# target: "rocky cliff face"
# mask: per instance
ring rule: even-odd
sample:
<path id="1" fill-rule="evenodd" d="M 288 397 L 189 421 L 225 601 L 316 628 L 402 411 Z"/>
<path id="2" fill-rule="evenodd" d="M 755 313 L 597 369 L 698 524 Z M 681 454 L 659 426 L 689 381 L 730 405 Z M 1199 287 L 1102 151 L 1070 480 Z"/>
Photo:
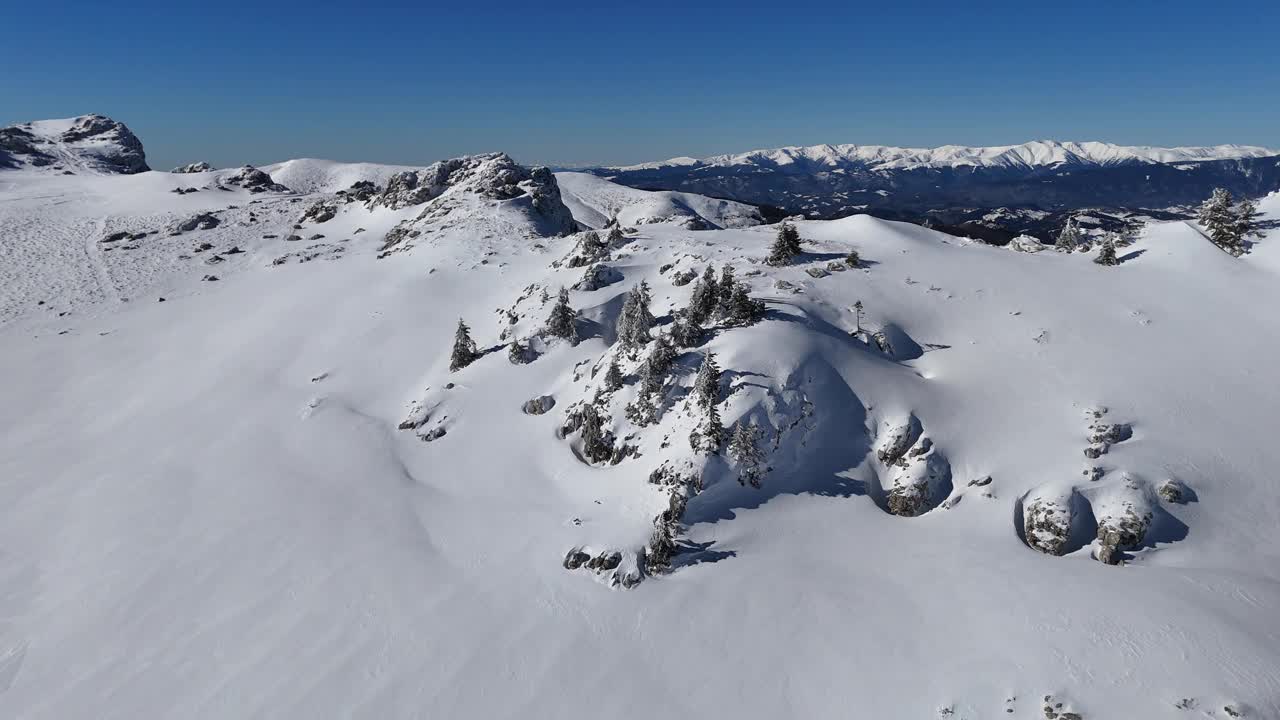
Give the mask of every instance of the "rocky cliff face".
<path id="1" fill-rule="evenodd" d="M 122 123 L 101 115 L 85 115 L 77 118 L 29 122 L 0 129 L 0 169 L 42 168 L 67 174 L 75 174 L 83 172 L 111 174 L 134 174 L 149 170 L 141 141 Z"/>

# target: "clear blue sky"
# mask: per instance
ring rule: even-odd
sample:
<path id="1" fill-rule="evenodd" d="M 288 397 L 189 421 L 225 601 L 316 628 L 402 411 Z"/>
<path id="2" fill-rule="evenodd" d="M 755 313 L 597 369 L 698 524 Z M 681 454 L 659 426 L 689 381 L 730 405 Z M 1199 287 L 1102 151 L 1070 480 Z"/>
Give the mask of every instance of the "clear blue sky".
<path id="1" fill-rule="evenodd" d="M 155 168 L 203 159 L 222 166 L 307 156 L 415 164 L 471 152 L 503 149 L 523 162 L 558 164 L 622 163 L 795 144 L 840 143 L 911 145 L 1008 144 L 1044 138 L 1158 145 L 1235 143 L 1280 146 L 1280 1 L 1218 4 L 1201 2 L 849 2 L 697 3 L 649 2 L 370 2 L 197 0 L 74 2 L 51 0 L 10 7 L 0 54 L 0 124 L 97 112 L 123 120 L 142 138 Z"/>

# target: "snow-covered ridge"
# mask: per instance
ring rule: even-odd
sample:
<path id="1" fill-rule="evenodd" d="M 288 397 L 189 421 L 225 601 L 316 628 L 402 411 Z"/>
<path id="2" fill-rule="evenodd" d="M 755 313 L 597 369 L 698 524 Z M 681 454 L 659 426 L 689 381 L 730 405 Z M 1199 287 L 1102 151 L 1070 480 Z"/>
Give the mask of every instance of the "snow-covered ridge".
<path id="1" fill-rule="evenodd" d="M 651 170 L 669 167 L 708 166 L 712 167 L 801 165 L 834 168 L 852 166 L 872 170 L 961 167 L 1028 168 L 1064 165 L 1115 165 L 1129 163 L 1167 163 L 1272 156 L 1280 154 L 1280 150 L 1262 147 L 1230 144 L 1204 147 L 1177 147 L 1123 146 L 1102 142 L 1066 142 L 1043 140 L 1008 146 L 976 147 L 950 145 L 933 148 L 907 148 L 887 146 L 846 144 L 836 145 L 792 146 L 713 156 L 698 160 L 682 157 L 660 162 L 610 168 L 619 171 Z"/>
<path id="2" fill-rule="evenodd" d="M 690 229 L 716 229 L 746 227 L 762 224 L 763 220 L 757 207 L 747 204 L 690 193 L 640 190 L 613 183 L 588 173 L 560 172 L 555 175 L 565 200 L 578 221 L 593 228 L 603 227 L 614 220 L 624 225 L 643 225 L 661 222 L 677 222 Z"/>
<path id="3" fill-rule="evenodd" d="M 34 121 L 0 128 L 0 169 L 40 169 L 67 174 L 82 172 L 106 174 L 130 174 L 148 171 L 142 143 L 124 124 L 101 115 L 86 115 L 74 118 Z"/>

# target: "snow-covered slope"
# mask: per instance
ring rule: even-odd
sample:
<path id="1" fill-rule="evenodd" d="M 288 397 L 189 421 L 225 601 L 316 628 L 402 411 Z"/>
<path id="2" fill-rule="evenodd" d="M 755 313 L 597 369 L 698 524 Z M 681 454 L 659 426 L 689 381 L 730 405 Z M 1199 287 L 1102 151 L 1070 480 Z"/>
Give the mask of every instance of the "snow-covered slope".
<path id="1" fill-rule="evenodd" d="M 1241 260 L 1217 251 L 1186 223 L 1153 225 L 1107 269 L 1083 253 L 1016 253 L 866 216 L 798 224 L 806 252 L 786 268 L 762 264 L 776 227 L 692 231 L 671 221 L 633 226 L 581 263 L 588 236 L 560 224 L 567 209 L 634 208 L 628 192 L 593 183 L 589 193 L 498 154 L 457 159 L 366 186 L 338 187 L 357 175 L 271 172 L 287 190 L 252 192 L 223 173 L 0 178 L 0 703 L 19 718 L 256 717 L 648 717 L 1089 718 L 1278 717 L 1280 708 L 1280 532 L 1271 421 L 1280 398 L 1273 358 L 1280 350 L 1279 284 L 1269 237 Z M 654 335 L 668 333 L 708 265 L 728 265 L 767 311 L 754 325 L 716 321 L 677 355 L 658 392 L 657 422 L 641 427 L 626 417 L 656 340 L 627 354 L 614 333 L 626 294 L 643 281 L 651 288 Z M 708 414 L 687 393 L 708 352 L 723 368 L 715 405 L 726 426 L 753 418 L 767 469 L 755 489 L 731 456 L 695 454 L 687 438 Z M 587 464 L 573 419 L 589 403 L 605 415 L 617 459 Z M 646 565 L 651 534 L 674 492 L 684 499 L 670 573 Z M 538 336 L 564 285 L 580 342 Z M 450 373 L 450 348 L 459 316 L 470 325 L 482 357 Z M 625 377 L 619 389 L 604 385 L 612 359 Z M 509 360 L 511 341 L 524 343 L 523 365 Z M 204 212 L 217 220 L 171 234 Z M 1097 562 L 1112 547 L 1125 566 Z"/>
<path id="2" fill-rule="evenodd" d="M 128 174 L 149 171 L 141 142 L 124 124 L 100 115 L 87 115 L 68 119 L 36 121 L 0 128 L 0 170 L 9 169 L 41 170 L 65 174 L 88 173 Z"/>
<path id="3" fill-rule="evenodd" d="M 976 147 L 947 145 L 935 148 L 906 148 L 886 146 L 845 144 L 837 145 L 793 146 L 714 156 L 699 160 L 683 157 L 661 162 L 615 168 L 619 171 L 697 165 L 717 167 L 749 165 L 784 166 L 800 163 L 811 166 L 839 167 L 853 165 L 873 170 L 897 170 L 923 168 L 985 167 L 1026 168 L 1066 165 L 1112 165 L 1128 163 L 1167 163 L 1280 155 L 1280 151 L 1256 146 L 1233 145 L 1163 148 L 1143 146 L 1123 146 L 1102 142 L 1066 142 L 1043 140 L 1008 146 Z"/>
<path id="4" fill-rule="evenodd" d="M 758 209 L 746 204 L 688 193 L 639 190 L 616 184 L 587 173 L 561 172 L 555 174 L 566 201 L 578 220 L 591 227 L 601 228 L 614 219 L 624 225 L 643 225 L 658 222 L 674 222 L 682 224 L 690 229 L 716 229 L 746 227 L 761 224 L 763 220 Z"/>

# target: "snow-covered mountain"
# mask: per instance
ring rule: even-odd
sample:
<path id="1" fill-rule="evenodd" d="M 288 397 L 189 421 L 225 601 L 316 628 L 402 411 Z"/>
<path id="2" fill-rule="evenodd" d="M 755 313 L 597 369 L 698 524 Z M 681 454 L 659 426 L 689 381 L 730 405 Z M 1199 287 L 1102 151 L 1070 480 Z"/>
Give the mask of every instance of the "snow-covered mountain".
<path id="1" fill-rule="evenodd" d="M 1042 720 L 1280 716 L 1280 504 L 1269 425 L 1280 398 L 1271 357 L 1280 352 L 1280 321 L 1261 311 L 1280 302 L 1280 240 L 1273 230 L 1240 259 L 1221 252 L 1188 222 L 1150 223 L 1110 268 L 1093 263 L 1095 252 L 1016 252 L 868 216 L 796 223 L 804 251 L 789 264 L 764 263 L 778 232 L 739 206 L 689 194 L 641 193 L 601 180 L 525 167 L 498 152 L 410 168 L 300 160 L 258 169 L 66 176 L 25 169 L 0 174 L 0 703 L 17 718 L 249 717 L 832 717 Z M 712 416 L 733 436 L 708 453 Z M 459 317 L 476 345 L 454 352 Z M 1268 219 L 1280 219 L 1280 194 L 1262 202 Z M 687 324 L 693 307 L 707 309 L 698 329 Z"/>
<path id="2" fill-rule="evenodd" d="M 793 146 L 714 156 L 699 160 L 681 157 L 662 162 L 612 168 L 620 172 L 677 167 L 681 168 L 754 166 L 763 167 L 795 166 L 832 169 L 854 166 L 870 170 L 899 170 L 973 167 L 1023 169 L 1066 166 L 1110 166 L 1134 163 L 1173 163 L 1278 156 L 1280 151 L 1263 147 L 1236 145 L 1164 148 L 1141 146 L 1121 146 L 1103 142 L 1065 142 L 1043 140 L 1009 146 L 975 147 L 949 145 L 935 148 L 906 148 L 872 145 L 837 145 Z"/>
<path id="3" fill-rule="evenodd" d="M 74 118 L 29 122 L 0 128 L 0 169 L 38 169 L 66 174 L 87 173 L 129 174 L 149 171 L 141 142 L 124 124 L 100 115 L 87 115 Z"/>
<path id="4" fill-rule="evenodd" d="M 1017 219 L 1012 225 L 978 228 L 978 236 L 1010 237 L 1029 232 L 1046 238 L 1057 232 L 1070 214 L 1083 209 L 1125 214 L 1180 210 L 1204 200 L 1214 187 L 1225 187 L 1235 194 L 1258 197 L 1280 189 L 1280 151 L 1259 147 L 1232 145 L 1172 148 L 1130 147 L 1094 142 L 1039 141 L 1020 145 L 982 148 L 951 146 L 927 149 L 850 145 L 791 147 L 695 159 L 684 157 L 662 162 L 622 167 L 588 169 L 590 173 L 636 188 L 690 192 L 780 209 L 780 214 L 802 214 L 811 218 L 832 219 L 860 213 L 945 226 L 960 225 L 994 211 Z"/>

